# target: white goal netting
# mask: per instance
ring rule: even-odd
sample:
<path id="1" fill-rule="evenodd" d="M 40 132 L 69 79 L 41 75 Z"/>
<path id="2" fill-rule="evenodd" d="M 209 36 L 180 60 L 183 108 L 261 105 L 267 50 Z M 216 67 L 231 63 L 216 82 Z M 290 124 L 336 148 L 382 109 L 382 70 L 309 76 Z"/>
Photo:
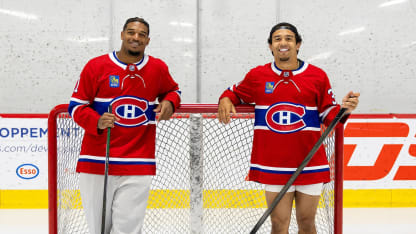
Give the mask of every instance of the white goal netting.
<path id="1" fill-rule="evenodd" d="M 253 130 L 254 112 L 239 113 L 228 125 L 219 124 L 215 113 L 201 112 L 201 113 L 177 113 L 171 120 L 158 122 L 156 146 L 157 174 L 153 180 L 143 229 L 143 233 L 249 233 L 266 209 L 263 187 L 257 183 L 245 181 L 249 166 Z M 76 164 L 83 134 L 83 130 L 75 124 L 66 112 L 57 114 L 49 123 L 56 123 L 56 136 L 49 140 L 50 150 L 54 149 L 50 144 L 56 144 L 56 153 L 50 152 L 50 183 L 55 184 L 56 188 L 50 187 L 49 194 L 57 194 L 50 203 L 50 222 L 56 225 L 57 233 L 88 233 L 78 186 L 78 175 L 75 171 Z M 331 167 L 331 182 L 325 185 L 321 198 L 316 219 L 318 233 L 334 233 L 335 180 L 334 174 L 337 166 L 334 162 L 335 137 L 332 133 L 324 143 Z M 267 220 L 257 233 L 270 233 L 271 221 Z M 293 209 L 290 229 L 290 233 L 298 233 Z M 55 234 L 54 227 L 50 224 L 50 232 Z M 53 169 L 56 164 L 56 173 Z M 207 111 L 213 111 L 207 107 Z"/>

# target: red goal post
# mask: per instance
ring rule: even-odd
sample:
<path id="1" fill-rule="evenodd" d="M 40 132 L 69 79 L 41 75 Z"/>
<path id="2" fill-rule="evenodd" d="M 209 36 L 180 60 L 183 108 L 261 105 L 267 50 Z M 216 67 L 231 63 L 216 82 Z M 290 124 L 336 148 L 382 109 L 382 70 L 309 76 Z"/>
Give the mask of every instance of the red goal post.
<path id="1" fill-rule="evenodd" d="M 174 233 L 234 233 L 249 232 L 261 216 L 266 208 L 262 186 L 256 183 L 244 181 L 244 176 L 248 171 L 254 120 L 254 106 L 242 105 L 236 107 L 238 113 L 228 125 L 220 124 L 217 119 L 217 104 L 181 104 L 170 121 L 161 121 L 157 126 L 156 155 L 158 171 L 153 180 L 143 229 L 144 233 L 159 233 L 167 231 Z M 77 182 L 78 176 L 74 170 L 83 133 L 82 129 L 73 122 L 67 111 L 68 104 L 61 104 L 52 109 L 48 119 L 48 157 L 49 223 L 49 233 L 88 233 L 84 218 Z M 342 234 L 343 174 L 343 125 L 339 124 L 331 135 L 324 143 L 331 169 L 331 181 L 323 191 L 317 216 L 317 225 L 318 233 Z M 269 232 L 270 224 L 267 220 L 258 233 Z M 296 223 L 292 219 L 289 233 L 296 233 L 297 229 Z"/>

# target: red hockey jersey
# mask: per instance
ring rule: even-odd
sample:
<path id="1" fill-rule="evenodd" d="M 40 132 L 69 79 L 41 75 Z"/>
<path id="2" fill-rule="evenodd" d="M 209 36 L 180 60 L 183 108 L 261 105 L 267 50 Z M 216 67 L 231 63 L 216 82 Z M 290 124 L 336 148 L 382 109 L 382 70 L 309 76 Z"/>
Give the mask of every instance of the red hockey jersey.
<path id="1" fill-rule="evenodd" d="M 295 171 L 320 137 L 320 124 L 323 123 L 328 125 L 338 112 L 340 107 L 336 104 L 329 80 L 324 71 L 315 66 L 299 60 L 301 65 L 297 70 L 289 71 L 281 71 L 273 62 L 265 65 L 256 67 L 247 73 L 243 81 L 234 85 L 224 92 L 220 98 L 229 97 L 235 106 L 241 103 L 255 103 L 255 112 L 254 136 L 248 180 L 269 184 L 284 185 Z M 329 182 L 329 167 L 323 145 L 317 152 L 293 184 L 300 185 Z"/>
<path id="2" fill-rule="evenodd" d="M 104 174 L 107 131 L 99 132 L 97 128 L 98 120 L 103 113 L 108 111 L 108 105 L 112 105 L 112 111 L 120 120 L 115 123 L 115 127 L 111 130 L 109 168 L 109 175 L 155 175 L 156 168 L 155 155 L 155 142 L 156 126 L 154 109 L 156 105 L 156 101 L 167 100 L 173 103 L 175 108 L 179 107 L 181 93 L 176 82 L 172 79 L 167 66 L 162 60 L 146 55 L 136 64 L 125 64 L 118 59 L 115 52 L 92 59 L 85 65 L 71 97 L 68 111 L 76 123 L 80 125 L 85 131 L 77 166 L 77 172 L 97 174 Z"/>

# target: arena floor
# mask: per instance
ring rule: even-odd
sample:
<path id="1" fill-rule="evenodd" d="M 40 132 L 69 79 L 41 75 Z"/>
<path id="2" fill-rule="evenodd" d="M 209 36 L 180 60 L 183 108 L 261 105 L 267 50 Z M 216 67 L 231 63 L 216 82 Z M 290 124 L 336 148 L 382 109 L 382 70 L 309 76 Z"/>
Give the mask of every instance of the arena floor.
<path id="1" fill-rule="evenodd" d="M 344 234 L 392 234 L 412 234 L 416 233 L 416 224 L 415 220 L 416 214 L 416 208 L 344 208 Z M 0 233 L 9 234 L 24 234 L 28 233 L 35 234 L 48 234 L 48 211 L 45 209 L 32 210 L 20 209 L 0 209 Z"/>

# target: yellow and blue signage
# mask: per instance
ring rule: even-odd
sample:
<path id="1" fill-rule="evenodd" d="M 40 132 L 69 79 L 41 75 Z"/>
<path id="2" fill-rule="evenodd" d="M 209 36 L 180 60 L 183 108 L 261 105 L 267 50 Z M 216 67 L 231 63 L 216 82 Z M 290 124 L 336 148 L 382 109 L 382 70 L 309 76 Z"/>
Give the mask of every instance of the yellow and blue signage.
<path id="1" fill-rule="evenodd" d="M 113 88 L 118 88 L 119 86 L 119 76 L 115 75 L 110 75 L 109 78 L 109 86 Z"/>
<path id="2" fill-rule="evenodd" d="M 266 82 L 265 87 L 265 93 L 269 93 L 267 94 L 273 93 L 274 86 L 274 82 Z"/>

